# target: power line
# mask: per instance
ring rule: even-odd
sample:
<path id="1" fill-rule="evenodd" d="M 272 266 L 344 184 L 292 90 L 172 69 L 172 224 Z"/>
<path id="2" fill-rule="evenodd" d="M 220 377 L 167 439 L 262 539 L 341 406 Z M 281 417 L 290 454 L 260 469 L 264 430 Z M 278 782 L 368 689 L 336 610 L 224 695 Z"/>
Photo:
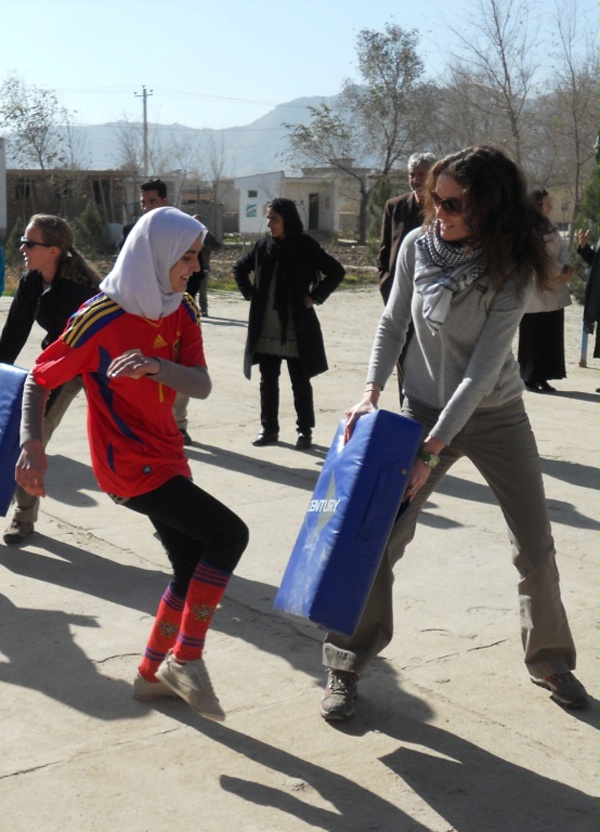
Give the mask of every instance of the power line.
<path id="1" fill-rule="evenodd" d="M 156 93 L 169 97 L 190 98 L 195 98 L 241 104 L 253 104 L 259 106 L 278 106 L 283 102 L 278 102 L 262 100 L 250 99 L 213 95 L 180 90 L 174 90 L 167 88 L 161 88 L 155 87 Z M 125 93 L 130 91 L 135 88 L 129 86 L 113 87 L 57 88 L 56 92 L 62 93 L 91 94 L 89 93 L 102 94 L 113 94 L 116 92 L 121 92 Z M 299 109 L 304 109 L 304 105 L 292 105 Z"/>

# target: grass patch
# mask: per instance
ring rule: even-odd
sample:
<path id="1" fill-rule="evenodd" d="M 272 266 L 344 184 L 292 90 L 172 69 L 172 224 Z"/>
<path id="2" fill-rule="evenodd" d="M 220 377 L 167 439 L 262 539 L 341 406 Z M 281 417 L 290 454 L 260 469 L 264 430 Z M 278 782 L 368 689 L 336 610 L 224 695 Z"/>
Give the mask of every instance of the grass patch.
<path id="1" fill-rule="evenodd" d="M 366 275 L 362 273 L 351 274 L 347 273 L 337 290 L 348 290 L 373 286 L 378 286 L 379 283 L 377 274 L 371 275 Z M 240 292 L 233 278 L 227 274 L 220 276 L 210 275 L 208 286 L 209 290 L 213 291 Z"/>

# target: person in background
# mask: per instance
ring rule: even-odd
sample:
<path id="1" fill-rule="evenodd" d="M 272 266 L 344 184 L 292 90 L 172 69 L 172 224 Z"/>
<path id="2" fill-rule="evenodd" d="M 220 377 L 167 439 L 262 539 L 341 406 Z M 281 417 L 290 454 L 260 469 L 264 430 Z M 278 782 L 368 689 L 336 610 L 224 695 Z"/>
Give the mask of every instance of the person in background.
<path id="1" fill-rule="evenodd" d="M 152 178 L 141 184 L 140 189 L 139 202 L 142 215 L 156 208 L 169 205 L 169 202 L 166 183 L 159 178 Z M 123 234 L 120 247 L 122 248 L 128 235 L 134 226 L 135 222 L 123 226 Z"/>
<path id="2" fill-rule="evenodd" d="M 207 289 L 210 270 L 210 261 L 213 252 L 219 249 L 221 245 L 214 234 L 208 230 L 206 235 L 200 255 L 200 268 L 198 272 L 194 273 L 188 282 L 188 293 L 195 298 L 198 296 L 198 301 L 202 317 L 209 317 Z M 194 218 L 200 222 L 205 224 L 201 215 L 195 213 Z"/>
<path id="3" fill-rule="evenodd" d="M 410 192 L 388 200 L 385 204 L 382 219 L 380 247 L 377 262 L 380 290 L 384 303 L 388 301 L 394 277 L 396 261 L 401 244 L 406 235 L 411 231 L 422 226 L 424 219 L 424 193 L 427 176 L 436 159 L 430 152 L 413 153 L 409 158 L 407 166 Z M 399 358 L 396 369 L 400 404 L 403 402 L 403 353 Z M 412 326 L 407 341 L 412 337 Z"/>
<path id="4" fill-rule="evenodd" d="M 108 276 L 100 283 L 101 294 L 89 301 L 72 317 L 65 332 L 39 355 L 26 381 L 21 430 L 22 451 L 15 470 L 18 483 L 35 497 L 45 496 L 44 477 L 47 466 L 42 440 L 42 411 L 49 390 L 81 375 L 88 399 L 88 428 L 92 465 L 99 485 L 116 503 L 148 517 L 163 543 L 174 574 L 163 596 L 132 690 L 136 700 L 153 701 L 177 694 L 199 714 L 219 721 L 225 715 L 213 690 L 203 658 L 204 641 L 214 613 L 248 541 L 248 528 L 235 513 L 193 482 L 171 408 L 176 390 L 204 400 L 211 393 L 211 381 L 206 365 L 196 305 L 185 293 L 188 278 L 198 267 L 198 256 L 206 229 L 193 218 L 170 206 L 150 211 L 137 222 Z"/>
<path id="5" fill-rule="evenodd" d="M 511 347 L 535 276 L 541 286 L 549 284 L 553 272 L 543 237 L 550 231 L 547 219 L 531 204 L 522 172 L 504 153 L 490 146 L 474 146 L 446 157 L 432 167 L 425 196 L 425 226 L 407 235 L 398 256 L 394 284 L 375 336 L 362 400 L 346 411 L 346 440 L 351 441 L 352 428 L 361 416 L 377 409 L 379 398 L 403 348 L 411 320 L 415 330 L 406 350 L 403 414 L 424 425 L 424 439 L 408 481 L 404 509 L 396 521 L 356 631 L 351 637 L 328 632 L 323 649 L 323 661 L 329 672 L 321 704 L 321 715 L 328 720 L 345 720 L 353 715 L 359 677 L 391 640 L 393 632 L 393 568 L 414 536 L 420 511 L 451 466 L 464 456 L 470 459 L 491 488 L 506 520 L 519 582 L 521 633 L 526 667 L 532 682 L 551 691 L 552 698 L 566 707 L 579 708 L 589 704 L 586 690 L 573 674 L 577 654 L 560 594 L 559 575 L 536 443 L 523 403 L 523 385 Z"/>
<path id="6" fill-rule="evenodd" d="M 20 245 L 27 269 L 19 282 L 0 336 L 0 362 L 14 365 L 36 322 L 45 332 L 41 347 L 45 347 L 59 337 L 71 315 L 87 300 L 98 293 L 100 278 L 74 246 L 73 231 L 62 217 L 37 213 L 30 218 Z M 12 508 L 11 520 L 3 535 L 3 542 L 10 545 L 20 544 L 33 532 L 39 509 L 39 499 L 17 486 Z M 49 441 L 67 409 L 82 387 L 81 378 L 75 377 L 55 390 L 47 403 L 43 427 L 44 446 Z"/>
<path id="7" fill-rule="evenodd" d="M 545 189 L 535 189 L 531 194 L 532 201 L 550 223 L 552 229 L 546 236 L 546 243 L 551 261 L 552 274 L 548 286 L 540 288 L 535 284 L 519 327 L 518 359 L 521 375 L 527 389 L 536 392 L 554 393 L 556 389 L 548 383 L 548 379 L 561 379 L 566 377 L 564 342 L 564 308 L 572 304 L 568 283 L 573 273 L 567 248 L 557 227 L 550 218 L 552 207 L 550 196 Z"/>
<path id="8" fill-rule="evenodd" d="M 584 301 L 583 324 L 586 332 L 593 335 L 595 330 L 595 339 L 593 355 L 594 359 L 600 357 L 599 332 L 598 324 L 600 311 L 600 288 L 599 265 L 599 245 L 597 241 L 593 247 L 589 244 L 589 230 L 584 231 L 580 229 L 578 233 L 578 253 L 589 266 L 587 279 L 585 288 Z"/>
<path id="9" fill-rule="evenodd" d="M 244 359 L 244 373 L 250 380 L 252 364 L 259 364 L 260 374 L 261 430 L 252 443 L 256 446 L 275 444 L 279 439 L 279 379 L 282 361 L 286 361 L 291 382 L 297 419 L 297 433 L 296 448 L 303 450 L 311 448 L 315 418 L 311 378 L 328 370 L 322 333 L 314 306 L 323 303 L 344 278 L 345 270 L 337 260 L 325 252 L 315 240 L 303 232 L 303 226 L 295 203 L 289 199 L 276 198 L 268 206 L 267 221 L 270 237 L 257 242 L 248 254 L 239 259 L 233 269 L 236 283 L 245 299 L 250 302 L 249 324 Z M 250 280 L 250 273 L 254 273 L 254 281 Z"/>
<path id="10" fill-rule="evenodd" d="M 216 238 L 211 232 L 207 230 L 199 256 L 199 270 L 193 273 L 188 281 L 187 292 L 194 300 L 198 297 L 202 317 L 208 317 L 208 302 L 207 293 L 208 273 L 210 269 L 210 258 L 212 251 L 220 247 L 219 243 Z M 178 392 L 175 400 L 174 411 L 176 422 L 184 440 L 184 445 L 193 446 L 193 440 L 188 430 L 188 415 L 189 397 Z M 194 218 L 203 224 L 201 216 L 195 213 Z"/>
<path id="11" fill-rule="evenodd" d="M 383 210 L 380 245 L 377 263 L 380 290 L 385 304 L 388 300 L 395 271 L 396 259 L 403 239 L 412 230 L 421 226 L 424 219 L 423 209 L 424 205 L 423 194 L 428 172 L 436 160 L 432 153 L 426 152 L 412 154 L 409 158 L 407 167 L 410 192 L 393 198 L 386 202 Z"/>
<path id="12" fill-rule="evenodd" d="M 5 261 L 4 250 L 2 245 L 0 242 L 0 298 L 4 292 L 5 284 Z"/>

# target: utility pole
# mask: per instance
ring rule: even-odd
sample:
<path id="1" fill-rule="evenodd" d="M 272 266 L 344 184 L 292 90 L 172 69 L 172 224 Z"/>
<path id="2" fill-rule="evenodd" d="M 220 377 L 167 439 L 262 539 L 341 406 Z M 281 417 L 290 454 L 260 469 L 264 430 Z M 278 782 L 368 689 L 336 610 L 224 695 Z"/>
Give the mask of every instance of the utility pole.
<path id="1" fill-rule="evenodd" d="M 143 167 L 144 177 L 148 177 L 148 133 L 147 110 L 147 98 L 153 94 L 153 90 L 147 91 L 144 84 L 142 94 L 136 93 L 133 94 L 137 97 L 143 97 Z"/>

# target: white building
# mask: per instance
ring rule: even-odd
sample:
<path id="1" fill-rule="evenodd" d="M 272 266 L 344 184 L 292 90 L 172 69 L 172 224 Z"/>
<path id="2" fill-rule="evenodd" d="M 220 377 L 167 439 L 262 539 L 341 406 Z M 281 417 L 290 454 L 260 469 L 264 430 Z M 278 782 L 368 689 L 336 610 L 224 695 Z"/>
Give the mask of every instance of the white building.
<path id="1" fill-rule="evenodd" d="M 295 201 L 306 232 L 340 233 L 339 221 L 340 207 L 339 202 L 338 179 L 330 176 L 318 176 L 286 177 L 283 170 L 235 178 L 234 184 L 239 193 L 239 231 L 243 234 L 263 234 L 266 230 L 266 213 L 268 203 L 277 197 L 283 197 Z"/>

